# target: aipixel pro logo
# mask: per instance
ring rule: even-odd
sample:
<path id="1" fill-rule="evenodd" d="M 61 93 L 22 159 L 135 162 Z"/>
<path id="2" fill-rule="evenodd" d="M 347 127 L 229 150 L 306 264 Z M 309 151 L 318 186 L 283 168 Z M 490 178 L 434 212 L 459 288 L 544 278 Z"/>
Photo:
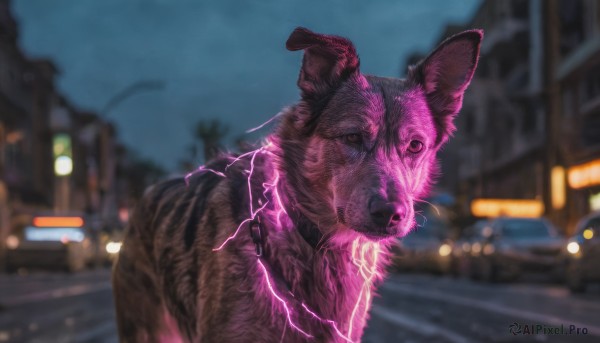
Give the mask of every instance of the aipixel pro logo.
<path id="1" fill-rule="evenodd" d="M 509 332 L 513 335 L 517 336 L 518 335 L 587 335 L 589 330 L 585 327 L 579 327 L 575 325 L 566 325 L 562 324 L 559 326 L 551 326 L 539 324 L 521 323 L 514 322 L 509 325 Z"/>

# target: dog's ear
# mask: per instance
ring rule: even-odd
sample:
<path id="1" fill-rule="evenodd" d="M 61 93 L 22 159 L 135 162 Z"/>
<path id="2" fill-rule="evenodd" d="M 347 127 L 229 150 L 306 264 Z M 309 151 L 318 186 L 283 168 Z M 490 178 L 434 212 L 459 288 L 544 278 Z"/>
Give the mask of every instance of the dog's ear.
<path id="1" fill-rule="evenodd" d="M 307 100 L 317 100 L 321 97 L 337 87 L 353 73 L 359 70 L 359 59 L 352 42 L 345 38 L 332 35 L 327 35 L 315 33 L 305 28 L 298 27 L 291 34 L 286 43 L 286 48 L 291 51 L 304 50 L 303 62 L 298 81 L 298 85 L 302 92 L 303 98 Z"/>
<path id="2" fill-rule="evenodd" d="M 470 30 L 455 35 L 445 40 L 427 57 L 415 66 L 410 67 L 408 79 L 417 83 L 425 90 L 428 103 L 438 127 L 438 144 L 445 142 L 455 129 L 453 119 L 459 111 L 462 105 L 463 95 L 472 78 L 478 62 L 480 46 L 483 36 L 483 30 Z"/>

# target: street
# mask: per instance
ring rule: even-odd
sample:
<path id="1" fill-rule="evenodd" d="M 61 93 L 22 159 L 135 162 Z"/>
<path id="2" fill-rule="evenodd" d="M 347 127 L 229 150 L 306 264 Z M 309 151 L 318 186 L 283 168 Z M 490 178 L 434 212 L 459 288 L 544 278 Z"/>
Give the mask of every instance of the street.
<path id="1" fill-rule="evenodd" d="M 378 343 L 392 342 L 597 342 L 600 338 L 600 290 L 592 287 L 587 294 L 573 296 L 563 286 L 537 280 L 529 280 L 508 284 L 490 284 L 478 283 L 468 280 L 422 274 L 395 274 L 389 276 L 385 284 L 381 287 L 371 312 L 371 319 L 362 342 Z M 104 269 L 75 274 L 35 272 L 27 275 L 0 275 L 0 342 L 117 342 L 110 282 L 110 270 Z M 569 332 L 571 325 L 581 330 L 579 335 L 542 334 L 562 325 L 565 332 Z M 514 336 L 508 328 L 515 323 L 521 325 L 521 332 Z M 528 328 L 535 330 L 537 325 L 540 333 L 528 332 Z"/>
<path id="2" fill-rule="evenodd" d="M 0 342 L 117 342 L 116 328 L 110 283 L 110 270 L 96 270 L 76 274 L 39 272 L 28 275 L 10 275 L 0 274 Z"/>

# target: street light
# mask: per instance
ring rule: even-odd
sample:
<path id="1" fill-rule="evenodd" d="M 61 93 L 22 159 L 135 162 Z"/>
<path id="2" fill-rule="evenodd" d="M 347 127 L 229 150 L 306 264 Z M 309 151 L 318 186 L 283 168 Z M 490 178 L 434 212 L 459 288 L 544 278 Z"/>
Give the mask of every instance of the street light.
<path id="1" fill-rule="evenodd" d="M 116 166 L 116 162 L 113 155 L 114 145 L 110 136 L 106 129 L 102 129 L 100 136 L 101 143 L 100 151 L 102 170 L 102 175 L 100 195 L 100 208 L 103 217 L 108 217 L 111 213 L 111 205 L 115 203 L 114 185 L 114 181 Z M 108 113 L 124 101 L 134 95 L 144 91 L 159 90 L 166 88 L 164 80 L 148 80 L 139 80 L 126 87 L 109 99 L 102 108 L 99 115 L 103 118 L 107 118 Z"/>
<path id="2" fill-rule="evenodd" d="M 126 87 L 109 99 L 106 103 L 102 108 L 100 112 L 102 116 L 106 117 L 109 112 L 123 101 L 132 96 L 143 91 L 156 90 L 161 90 L 165 88 L 165 82 L 162 80 L 152 80 L 141 80 L 134 83 Z"/>
<path id="3" fill-rule="evenodd" d="M 73 170 L 73 164 L 72 143 L 71 136 L 67 133 L 56 133 L 53 137 L 53 146 L 52 146 L 54 162 L 54 172 L 56 177 L 55 204 L 55 210 L 60 211 L 67 211 L 70 207 L 70 192 L 69 177 Z"/>

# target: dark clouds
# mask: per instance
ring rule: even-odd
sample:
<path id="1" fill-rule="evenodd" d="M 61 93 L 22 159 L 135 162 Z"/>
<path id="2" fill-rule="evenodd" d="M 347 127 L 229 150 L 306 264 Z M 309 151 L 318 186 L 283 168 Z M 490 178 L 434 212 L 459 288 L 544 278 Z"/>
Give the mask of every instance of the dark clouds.
<path id="1" fill-rule="evenodd" d="M 294 101 L 298 94 L 295 85 L 301 54 L 285 51 L 284 42 L 293 28 L 300 25 L 319 31 L 344 35 L 354 40 L 360 55 L 363 72 L 387 76 L 398 76 L 406 55 L 416 50 L 428 50 L 448 22 L 464 23 L 478 6 L 479 0 L 381 1 L 342 0 L 330 1 L 290 1 L 268 0 L 236 1 L 160 0 L 13 0 L 13 9 L 20 23 L 21 45 L 31 56 L 52 58 L 62 71 L 58 87 L 80 108 L 99 110 L 118 91 L 139 80 L 157 79 L 166 81 L 166 89 L 141 93 L 127 99 L 107 115 L 117 122 L 122 142 L 172 169 L 184 152 L 184 148 L 191 140 L 190 126 L 200 118 L 220 118 L 232 126 L 232 137 L 274 115 L 282 106 Z"/>

